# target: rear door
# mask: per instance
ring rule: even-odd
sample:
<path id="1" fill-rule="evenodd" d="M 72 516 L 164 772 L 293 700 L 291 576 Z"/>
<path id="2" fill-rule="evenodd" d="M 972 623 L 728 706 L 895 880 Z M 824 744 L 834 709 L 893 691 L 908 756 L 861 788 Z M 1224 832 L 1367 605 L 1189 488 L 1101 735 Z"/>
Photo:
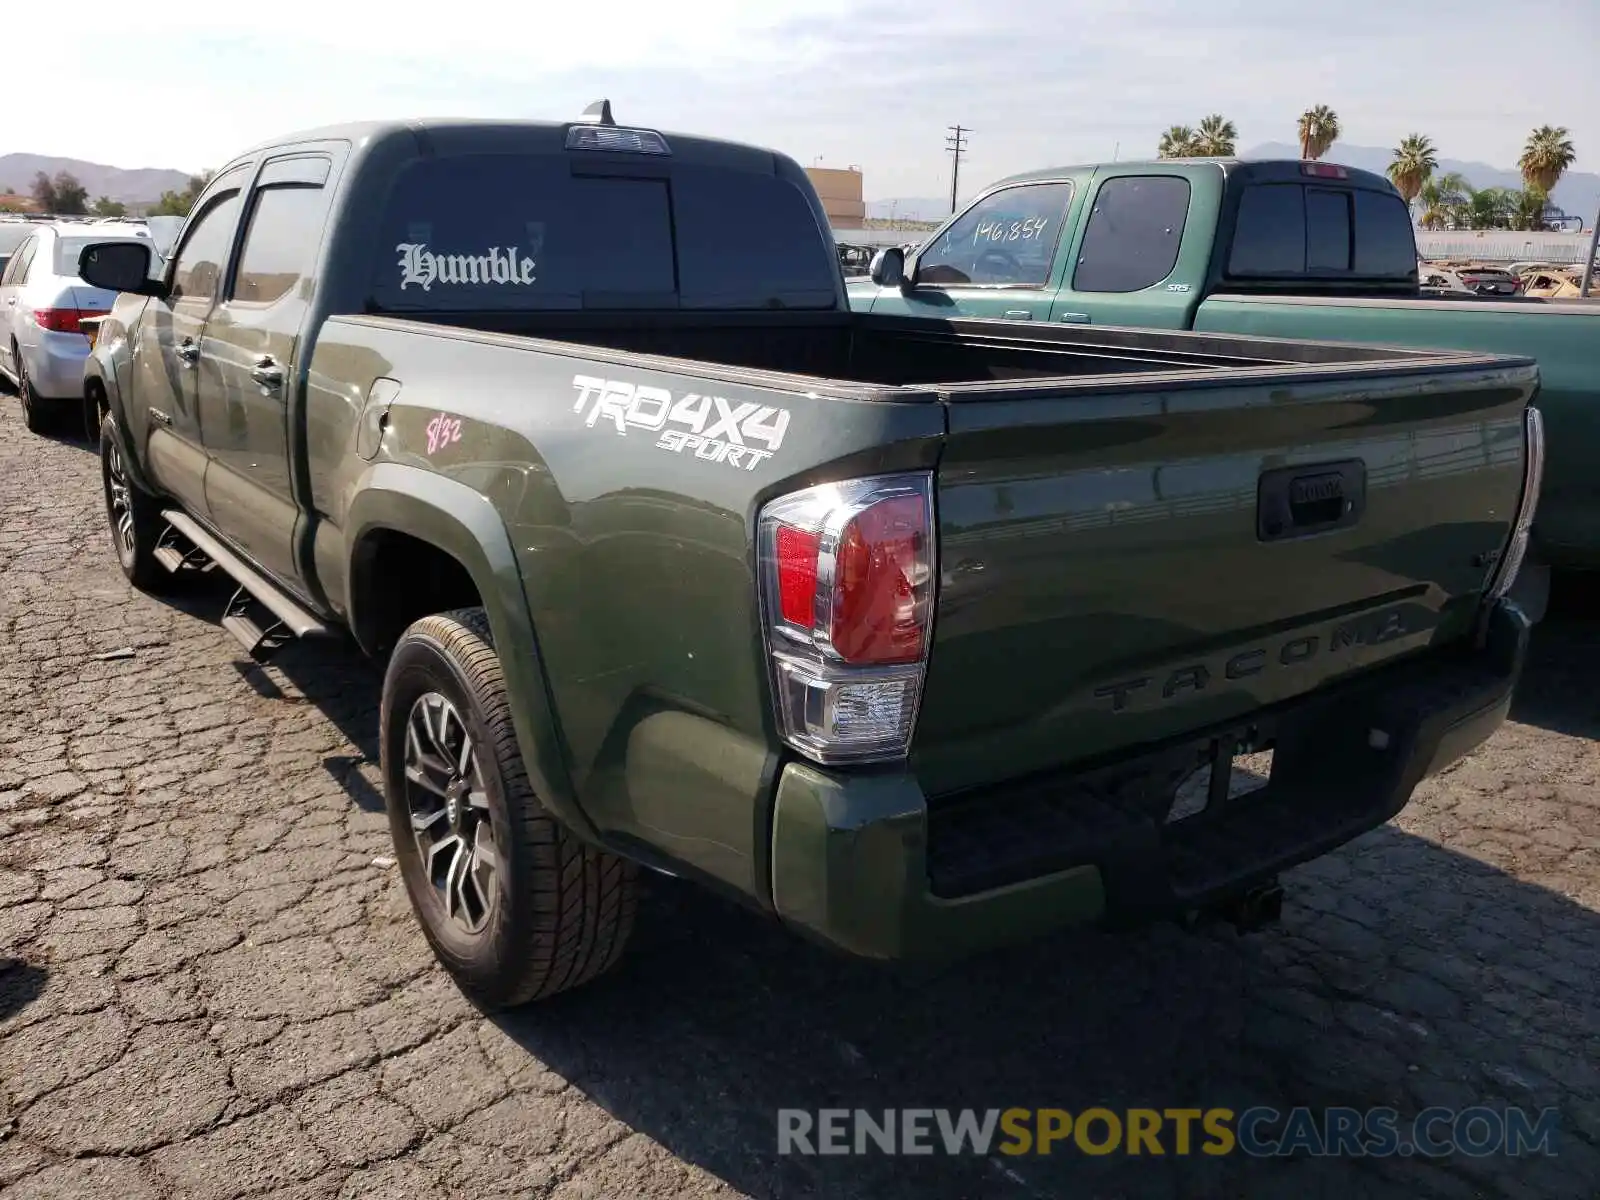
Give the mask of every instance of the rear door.
<path id="1" fill-rule="evenodd" d="M 21 288 L 27 277 L 30 264 L 38 244 L 39 236 L 33 235 L 25 240 L 10 259 L 0 279 L 0 363 L 14 380 L 18 370 L 13 346 L 16 340 L 16 317 L 20 302 Z"/>
<path id="2" fill-rule="evenodd" d="M 205 323 L 217 298 L 235 240 L 251 167 L 239 166 L 214 179 L 196 203 L 168 266 L 169 295 L 150 299 L 138 324 L 133 355 L 133 408 L 127 415 L 135 442 L 145 441 L 145 462 L 158 484 L 197 517 L 209 517 L 203 489 L 208 459 L 203 446 L 201 417 L 197 402 L 199 373 L 208 368 L 201 356 L 200 343 Z"/>
<path id="3" fill-rule="evenodd" d="M 198 400 L 205 447 L 210 459 L 205 485 L 206 501 L 213 520 L 251 558 L 281 580 L 294 580 L 300 576 L 293 549 L 299 513 L 291 483 L 289 400 L 296 388 L 299 342 L 309 306 L 310 287 L 328 210 L 331 161 L 328 155 L 297 153 L 266 160 L 253 190 L 236 265 L 204 329 L 199 348 L 208 368 L 201 374 Z"/>
<path id="4" fill-rule="evenodd" d="M 886 288 L 876 298 L 871 311 L 895 315 L 1032 320 L 1046 320 L 1059 276 L 1056 250 L 1070 221 L 1076 188 L 1069 178 L 1006 185 L 985 195 L 941 231 L 915 259 L 916 285 L 912 289 Z"/>
<path id="5" fill-rule="evenodd" d="M 1078 222 L 1067 271 L 1049 313 L 1050 320 L 1067 323 L 1177 329 L 1186 328 L 1203 291 L 1223 180 L 1222 167 L 1211 165 L 1198 177 L 1193 170 L 1166 170 L 1147 164 L 1099 169 L 1092 183 L 1093 195 L 1086 217 Z"/>

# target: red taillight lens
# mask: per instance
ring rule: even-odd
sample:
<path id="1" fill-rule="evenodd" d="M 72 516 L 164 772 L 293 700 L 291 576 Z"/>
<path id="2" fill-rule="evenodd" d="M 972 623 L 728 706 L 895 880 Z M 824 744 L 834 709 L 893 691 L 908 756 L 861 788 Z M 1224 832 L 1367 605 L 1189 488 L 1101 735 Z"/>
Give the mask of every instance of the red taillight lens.
<path id="1" fill-rule="evenodd" d="M 776 532 L 775 542 L 777 565 L 780 615 L 784 621 L 808 629 L 813 626 L 817 578 L 817 560 L 820 543 L 819 534 L 780 524 Z"/>
<path id="2" fill-rule="evenodd" d="M 48 308 L 34 310 L 34 320 L 40 327 L 54 332 L 77 333 L 81 332 L 80 321 L 87 318 L 107 316 L 107 310 L 85 310 L 74 308 Z"/>
<path id="3" fill-rule="evenodd" d="M 888 664 L 919 661 L 924 651 L 924 620 L 918 604 L 918 587 L 925 575 L 922 563 L 927 535 L 925 503 L 920 496 L 905 496 L 879 501 L 848 522 L 840 538 L 836 558 L 830 638 L 834 649 L 846 662 Z"/>
<path id="4" fill-rule="evenodd" d="M 932 474 L 921 472 L 843 481 L 781 496 L 764 507 L 759 517 L 760 575 L 778 727 L 787 743 L 820 763 L 894 761 L 909 753 L 928 655 L 936 572 L 932 517 Z"/>

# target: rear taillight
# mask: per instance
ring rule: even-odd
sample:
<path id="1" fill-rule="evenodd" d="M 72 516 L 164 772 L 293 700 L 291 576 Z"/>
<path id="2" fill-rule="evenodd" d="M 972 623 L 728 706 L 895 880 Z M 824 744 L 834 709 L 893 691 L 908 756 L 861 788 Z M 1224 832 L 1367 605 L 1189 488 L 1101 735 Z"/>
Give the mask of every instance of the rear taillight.
<path id="1" fill-rule="evenodd" d="M 73 333 L 81 332 L 80 321 L 84 319 L 105 316 L 109 310 L 90 310 L 74 308 L 47 308 L 34 310 L 34 320 L 41 328 L 56 332 Z"/>
<path id="2" fill-rule="evenodd" d="M 1525 470 L 1523 488 L 1511 536 L 1486 599 L 1493 601 L 1505 596 L 1514 585 L 1528 549 L 1532 524 L 1536 514 L 1545 458 L 1545 439 L 1541 412 L 1532 405 L 1525 410 Z"/>
<path id="3" fill-rule="evenodd" d="M 881 761 L 905 757 L 909 749 L 928 656 L 935 578 L 931 474 L 920 473 L 866 478 L 813 488 L 778 498 L 764 507 L 759 518 L 760 578 L 768 651 L 771 658 L 779 729 L 787 743 L 821 763 Z"/>

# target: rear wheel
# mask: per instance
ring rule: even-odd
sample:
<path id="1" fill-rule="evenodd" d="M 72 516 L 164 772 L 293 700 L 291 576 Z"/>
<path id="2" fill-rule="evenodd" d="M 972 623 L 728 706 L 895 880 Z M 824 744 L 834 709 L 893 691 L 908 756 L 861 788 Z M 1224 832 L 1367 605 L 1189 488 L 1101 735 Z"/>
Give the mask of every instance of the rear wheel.
<path id="1" fill-rule="evenodd" d="M 575 839 L 544 807 L 527 778 L 511 720 L 510 705 L 484 612 L 476 608 L 425 617 L 410 626 L 396 645 L 386 673 L 381 706 L 381 766 L 394 849 L 412 906 L 436 955 L 464 990 L 488 1008 L 510 1007 L 557 994 L 595 978 L 616 963 L 632 930 L 638 882 L 636 866 Z"/>
<path id="2" fill-rule="evenodd" d="M 16 369 L 17 389 L 23 412 L 25 425 L 30 432 L 40 434 L 48 432 L 53 415 L 47 402 L 41 400 L 33 387 L 27 368 L 26 362 L 17 344 L 12 342 L 12 356 Z"/>
<path id="3" fill-rule="evenodd" d="M 140 488 L 129 476 L 121 445 L 111 416 L 107 414 L 100 424 L 100 443 L 103 486 L 107 517 L 119 563 L 126 577 L 141 590 L 156 591 L 174 577 L 155 559 L 154 554 L 164 524 L 158 500 Z"/>

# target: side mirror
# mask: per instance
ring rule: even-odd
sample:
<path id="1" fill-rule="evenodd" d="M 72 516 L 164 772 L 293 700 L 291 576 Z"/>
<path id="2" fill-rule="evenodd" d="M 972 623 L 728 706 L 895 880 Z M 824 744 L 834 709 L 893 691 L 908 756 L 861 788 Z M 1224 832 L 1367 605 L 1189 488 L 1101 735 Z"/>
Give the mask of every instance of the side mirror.
<path id="1" fill-rule="evenodd" d="M 84 248 L 79 257 L 78 276 L 91 287 L 107 290 L 146 295 L 157 295 L 165 291 L 161 282 L 150 277 L 152 258 L 151 247 L 141 242 L 126 241 L 94 244 Z"/>
<path id="2" fill-rule="evenodd" d="M 872 258 L 869 270 L 869 277 L 875 285 L 882 287 L 905 287 L 907 282 L 905 270 L 906 260 L 904 250 L 899 247 L 887 247 L 877 251 Z"/>

